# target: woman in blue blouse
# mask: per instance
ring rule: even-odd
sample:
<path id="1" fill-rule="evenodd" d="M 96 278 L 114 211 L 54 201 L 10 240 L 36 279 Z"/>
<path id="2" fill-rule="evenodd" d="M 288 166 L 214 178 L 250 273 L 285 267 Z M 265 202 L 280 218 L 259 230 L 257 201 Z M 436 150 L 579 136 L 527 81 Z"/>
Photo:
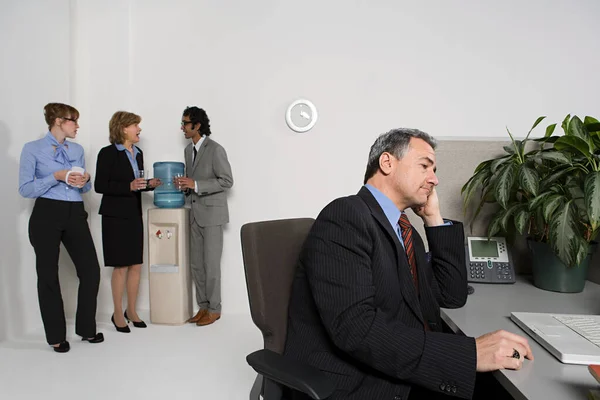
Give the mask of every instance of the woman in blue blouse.
<path id="1" fill-rule="evenodd" d="M 66 339 L 66 324 L 58 274 L 58 264 L 61 241 L 72 258 L 80 281 L 78 295 L 75 333 L 90 343 L 101 343 L 104 339 L 102 333 L 96 333 L 96 312 L 100 275 L 98 259 L 87 221 L 88 215 L 84 208 L 81 194 L 91 190 L 90 175 L 85 169 L 83 146 L 65 139 L 74 139 L 77 134 L 79 113 L 74 107 L 59 103 L 49 103 L 43 108 L 49 131 L 43 138 L 25 144 L 21 153 L 19 177 L 19 192 L 23 197 L 36 199 L 29 223 L 29 238 L 36 254 L 36 267 L 38 279 L 38 298 L 47 341 L 57 352 L 67 352 L 71 348 Z"/>
<path id="2" fill-rule="evenodd" d="M 132 321 L 134 327 L 145 329 L 146 325 L 137 314 L 136 307 L 143 257 L 144 242 L 141 192 L 151 190 L 162 184 L 159 178 L 150 179 L 140 176 L 140 171 L 144 171 L 144 160 L 143 153 L 137 145 L 141 131 L 141 117 L 131 112 L 116 111 L 109 122 L 109 140 L 111 144 L 101 149 L 98 155 L 96 169 L 95 190 L 103 195 L 99 211 L 102 216 L 102 233 L 104 264 L 108 267 L 113 267 L 111 282 L 114 310 L 111 320 L 118 332 L 125 333 L 131 332 L 126 321 Z M 127 294 L 127 308 L 123 310 L 122 303 L 125 290 Z"/>

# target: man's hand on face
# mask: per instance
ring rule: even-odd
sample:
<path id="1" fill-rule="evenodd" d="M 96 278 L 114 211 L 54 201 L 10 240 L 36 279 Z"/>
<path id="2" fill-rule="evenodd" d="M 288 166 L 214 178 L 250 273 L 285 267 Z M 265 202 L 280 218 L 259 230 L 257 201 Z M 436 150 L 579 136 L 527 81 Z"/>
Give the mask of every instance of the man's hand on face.
<path id="1" fill-rule="evenodd" d="M 413 212 L 423 219 L 425 226 L 437 226 L 445 224 L 442 217 L 441 217 L 439 201 L 435 187 L 433 187 L 428 197 L 426 204 L 422 205 L 423 206 L 412 207 Z"/>

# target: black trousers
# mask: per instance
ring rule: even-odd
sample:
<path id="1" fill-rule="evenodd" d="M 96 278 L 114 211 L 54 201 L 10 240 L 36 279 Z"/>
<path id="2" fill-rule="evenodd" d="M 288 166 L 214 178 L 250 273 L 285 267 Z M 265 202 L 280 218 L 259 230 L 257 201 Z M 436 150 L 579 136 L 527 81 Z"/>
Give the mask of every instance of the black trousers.
<path id="1" fill-rule="evenodd" d="M 52 345 L 66 340 L 66 324 L 58 274 L 58 262 L 61 242 L 64 244 L 75 266 L 80 283 L 78 293 L 76 320 L 76 334 L 88 338 L 96 335 L 96 313 L 100 276 L 100 270 L 96 252 L 87 221 L 87 215 L 82 202 L 72 202 L 37 198 L 29 223 L 29 238 L 36 254 L 36 267 L 38 279 L 38 296 L 47 342 Z"/>

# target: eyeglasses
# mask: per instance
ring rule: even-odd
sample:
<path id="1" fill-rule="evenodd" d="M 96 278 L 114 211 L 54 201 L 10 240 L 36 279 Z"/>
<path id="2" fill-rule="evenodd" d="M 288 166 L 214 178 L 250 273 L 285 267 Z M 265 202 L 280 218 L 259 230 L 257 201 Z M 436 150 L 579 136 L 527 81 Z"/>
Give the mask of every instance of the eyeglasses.
<path id="1" fill-rule="evenodd" d="M 65 117 L 60 117 L 65 120 L 71 121 L 77 124 L 78 123 L 78 119 L 69 118 Z"/>
<path id="2" fill-rule="evenodd" d="M 188 121 L 182 120 L 181 122 L 181 126 L 183 127 L 187 125 L 188 124 L 192 123 L 192 121 Z"/>

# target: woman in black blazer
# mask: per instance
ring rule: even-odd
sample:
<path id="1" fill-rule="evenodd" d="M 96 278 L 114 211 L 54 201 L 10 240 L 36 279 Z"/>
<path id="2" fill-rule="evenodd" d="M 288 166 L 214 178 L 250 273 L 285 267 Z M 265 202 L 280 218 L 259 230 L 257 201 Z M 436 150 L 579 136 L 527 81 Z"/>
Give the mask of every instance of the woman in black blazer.
<path id="1" fill-rule="evenodd" d="M 139 142 L 141 116 L 119 110 L 112 117 L 109 123 L 109 137 L 110 145 L 101 149 L 98 155 L 95 182 L 95 190 L 103 195 L 99 212 L 102 216 L 102 232 L 104 264 L 113 268 L 111 284 L 114 307 L 114 313 L 111 319 L 117 331 L 125 333 L 130 332 L 127 321 L 132 320 L 135 327 L 147 327 L 137 314 L 136 306 L 143 256 L 143 229 L 141 192 L 151 190 L 161 184 L 159 179 L 145 179 L 140 172 L 144 170 L 143 152 L 134 144 Z M 127 285 L 127 308 L 123 313 L 122 300 Z"/>

